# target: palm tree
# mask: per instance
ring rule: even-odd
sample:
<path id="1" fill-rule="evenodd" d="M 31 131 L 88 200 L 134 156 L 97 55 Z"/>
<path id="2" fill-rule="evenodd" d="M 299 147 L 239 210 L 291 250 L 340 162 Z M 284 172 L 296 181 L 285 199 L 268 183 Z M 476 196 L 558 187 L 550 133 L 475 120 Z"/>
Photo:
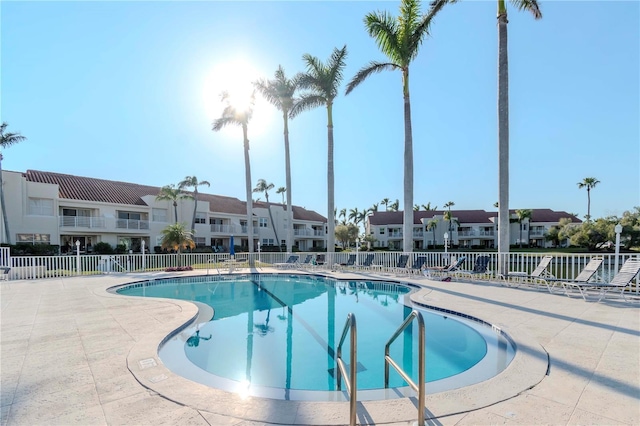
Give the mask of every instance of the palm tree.
<path id="1" fill-rule="evenodd" d="M 385 211 L 389 210 L 388 209 L 388 206 L 391 201 L 389 198 L 385 198 L 379 203 L 382 204 L 385 206 Z"/>
<path id="2" fill-rule="evenodd" d="M 253 222 L 251 176 L 248 133 L 248 124 L 252 116 L 254 103 L 255 99 L 253 93 L 250 97 L 248 105 L 241 107 L 237 107 L 231 104 L 228 93 L 224 92 L 221 97 L 222 101 L 227 103 L 221 117 L 213 121 L 213 131 L 218 131 L 228 125 L 236 125 L 242 127 L 243 137 L 245 168 L 246 192 L 247 218 L 248 246 L 249 253 L 253 253 Z"/>
<path id="3" fill-rule="evenodd" d="M 6 240 L 8 244 L 11 244 L 11 240 L 9 228 L 3 187 L 1 162 L 3 158 L 2 154 L 2 150 L 12 145 L 26 140 L 26 137 L 16 133 L 5 132 L 8 125 L 5 121 L 0 126 L 0 198 L 0 207 L 2 210 L 4 227 Z"/>
<path id="4" fill-rule="evenodd" d="M 431 207 L 431 202 L 429 202 L 425 205 L 424 203 L 421 207 L 426 211 L 433 211 L 437 210 L 437 206 Z"/>
<path id="5" fill-rule="evenodd" d="M 372 61 L 357 72 L 347 87 L 346 95 L 373 74 L 388 70 L 399 70 L 402 74 L 402 87 L 404 102 L 404 176 L 403 251 L 410 252 L 413 248 L 412 232 L 413 228 L 413 145 L 411 125 L 411 115 L 409 81 L 409 67 L 412 61 L 416 58 L 423 39 L 428 35 L 430 25 L 435 13 L 420 14 L 421 3 L 419 0 L 401 0 L 400 15 L 396 18 L 385 12 L 373 12 L 366 15 L 364 20 L 366 28 L 370 36 L 374 38 L 379 48 L 387 57 L 389 62 Z"/>
<path id="6" fill-rule="evenodd" d="M 587 189 L 588 201 L 588 208 L 586 217 L 587 221 L 590 221 L 591 217 L 590 212 L 590 190 L 596 187 L 596 185 L 600 183 L 601 182 L 597 179 L 593 177 L 586 177 L 588 178 L 584 178 L 582 182 L 578 182 L 577 184 L 580 189 L 585 188 Z"/>
<path id="7" fill-rule="evenodd" d="M 451 207 L 455 205 L 456 204 L 452 201 L 448 201 L 450 202 L 445 203 L 443 207 L 448 209 L 448 210 L 444 215 L 445 220 L 449 220 L 449 228 L 448 228 L 450 235 L 451 238 L 453 238 L 452 233 L 452 220 Z"/>
<path id="8" fill-rule="evenodd" d="M 399 207 L 399 201 L 397 198 L 394 203 L 389 204 L 389 207 L 388 207 L 390 211 L 398 211 Z"/>
<path id="9" fill-rule="evenodd" d="M 287 208 L 287 205 L 285 201 L 285 196 L 286 188 L 284 187 L 280 187 L 276 190 L 276 194 L 282 194 L 282 199 L 283 199 L 282 203 L 286 211 Z"/>
<path id="10" fill-rule="evenodd" d="M 506 0 L 497 0 L 498 40 L 499 38 L 498 53 L 498 161 L 499 166 L 498 211 L 498 243 L 499 262 L 498 271 L 506 275 L 508 270 L 509 236 L 509 105 L 508 98 L 509 94 L 508 85 L 509 77 L 508 73 L 507 30 L 507 17 Z M 518 10 L 531 12 L 535 19 L 540 19 L 542 15 L 537 0 L 509 0 Z M 460 0 L 433 0 L 430 5 L 430 13 L 436 13 L 448 3 L 455 3 Z"/>
<path id="11" fill-rule="evenodd" d="M 182 248 L 195 248 L 195 243 L 193 239 L 193 234 L 189 231 L 185 229 L 185 224 L 181 223 L 176 223 L 167 226 L 166 228 L 162 230 L 162 237 L 161 246 L 164 248 L 169 248 L 177 251 L 179 256 L 181 252 Z M 178 256 L 178 267 L 181 263 L 181 257 Z"/>
<path id="12" fill-rule="evenodd" d="M 348 209 L 344 208 L 342 209 L 341 209 L 338 215 L 339 219 L 341 216 L 342 220 L 342 224 L 345 225 L 346 225 L 347 210 Z"/>
<path id="13" fill-rule="evenodd" d="M 372 213 L 377 212 L 379 207 L 379 203 L 374 203 L 368 210 L 368 212 Z"/>
<path id="14" fill-rule="evenodd" d="M 253 190 L 254 193 L 264 193 L 266 199 L 267 207 L 271 223 L 275 236 L 275 237 L 279 250 L 281 250 L 281 246 L 280 242 L 275 225 L 270 207 L 269 196 L 268 191 L 274 188 L 274 184 L 272 183 L 267 184 L 267 182 L 263 179 L 259 179 L 256 186 Z"/>
<path id="15" fill-rule="evenodd" d="M 274 80 L 267 80 L 261 79 L 254 83 L 255 87 L 262 95 L 269 102 L 282 112 L 284 131 L 285 164 L 286 182 L 286 188 L 289 189 L 286 193 L 287 197 L 287 206 L 291 206 L 292 200 L 291 187 L 291 175 L 288 121 L 290 117 L 290 112 L 297 101 L 294 96 L 298 88 L 298 75 L 291 79 L 287 78 L 283 69 L 280 65 L 275 73 Z M 293 209 L 289 208 L 287 212 L 288 225 L 286 242 L 287 252 L 291 252 L 293 243 Z M 285 188 L 282 188 L 284 193 Z"/>
<path id="16" fill-rule="evenodd" d="M 427 224 L 427 230 L 431 230 L 433 233 L 433 238 L 434 250 L 436 247 L 436 236 L 435 231 L 437 227 L 438 221 L 436 218 L 432 218 Z"/>
<path id="17" fill-rule="evenodd" d="M 532 210 L 528 209 L 518 209 L 517 211 L 516 209 L 517 220 L 519 224 L 519 232 L 520 230 L 519 239 L 519 247 L 522 248 L 522 225 L 523 221 L 528 220 L 530 223 L 530 220 L 532 216 Z M 530 229 L 531 228 L 528 228 L 528 234 Z M 527 241 L 529 241 L 529 238 L 527 238 Z"/>
<path id="18" fill-rule="evenodd" d="M 359 218 L 360 212 L 357 207 L 356 208 L 350 209 L 348 218 L 349 220 L 354 222 L 357 226 L 358 222 L 357 219 Z"/>
<path id="19" fill-rule="evenodd" d="M 420 205 L 418 204 L 414 204 L 413 209 L 413 211 L 420 211 Z"/>
<path id="20" fill-rule="evenodd" d="M 178 187 L 181 189 L 194 187 L 193 196 L 194 203 L 194 208 L 191 226 L 191 232 L 195 235 L 195 224 L 197 208 L 198 200 L 198 186 L 205 186 L 210 187 L 210 183 L 207 180 L 199 181 L 196 176 L 186 176 L 184 180 L 178 183 Z"/>
<path id="21" fill-rule="evenodd" d="M 334 210 L 334 174 L 333 149 L 334 145 L 333 130 L 333 103 L 339 92 L 339 87 L 343 77 L 343 72 L 347 52 L 346 45 L 341 49 L 335 48 L 326 63 L 322 63 L 319 59 L 308 54 L 303 55 L 303 60 L 306 64 L 307 71 L 298 78 L 299 87 L 309 91 L 300 96 L 299 102 L 295 104 L 290 113 L 291 118 L 297 116 L 300 112 L 320 106 L 326 106 L 327 112 L 328 152 L 327 174 L 328 218 Z M 327 252 L 333 253 L 335 249 L 335 221 L 328 220 Z"/>
<path id="22" fill-rule="evenodd" d="M 156 201 L 171 201 L 174 208 L 175 223 L 178 223 L 177 200 L 180 199 L 190 199 L 194 197 L 186 193 L 180 188 L 176 188 L 176 186 L 172 184 L 161 187 L 160 193 L 156 197 Z"/>

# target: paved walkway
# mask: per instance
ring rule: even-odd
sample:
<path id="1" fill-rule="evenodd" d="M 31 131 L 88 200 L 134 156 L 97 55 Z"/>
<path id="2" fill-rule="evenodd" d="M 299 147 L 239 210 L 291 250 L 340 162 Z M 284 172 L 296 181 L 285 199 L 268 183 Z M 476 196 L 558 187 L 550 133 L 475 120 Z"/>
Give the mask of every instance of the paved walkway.
<path id="1" fill-rule="evenodd" d="M 190 302 L 129 298 L 105 292 L 110 286 L 168 274 L 152 273 L 1 282 L 0 286 L 1 308 L 1 425 L 174 425 L 261 425 L 276 424 L 339 425 L 348 423 L 348 402 L 280 401 L 249 397 L 245 398 L 185 380 L 165 368 L 157 356 L 157 346 L 166 335 L 197 315 L 197 309 Z M 518 346 L 516 358 L 504 372 L 491 380 L 463 389 L 427 396 L 426 406 L 433 425 L 537 424 L 569 425 L 598 424 L 640 425 L 640 306 L 611 301 L 592 303 L 542 291 L 508 288 L 492 284 L 429 281 L 423 278 L 412 280 L 423 288 L 412 297 L 419 303 L 461 311 L 494 324 L 512 336 Z M 415 399 L 406 398 L 386 401 L 369 401 L 358 404 L 358 423 L 408 425 L 416 423 Z"/>

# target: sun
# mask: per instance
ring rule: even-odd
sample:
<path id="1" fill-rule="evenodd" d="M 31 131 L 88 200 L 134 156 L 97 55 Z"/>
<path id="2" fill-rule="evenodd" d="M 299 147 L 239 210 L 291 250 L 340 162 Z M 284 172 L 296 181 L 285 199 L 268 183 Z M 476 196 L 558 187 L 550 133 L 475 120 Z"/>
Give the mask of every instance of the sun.
<path id="1" fill-rule="evenodd" d="M 254 89 L 253 82 L 261 78 L 267 78 L 248 61 L 241 58 L 235 58 L 221 63 L 215 64 L 207 75 L 204 83 L 203 98 L 206 114 L 211 122 L 220 117 L 227 101 L 237 109 L 242 110 L 248 108 L 251 102 L 252 94 L 254 95 L 253 108 L 253 114 L 249 124 L 249 131 L 250 137 L 263 134 L 271 124 L 275 109 L 263 99 Z M 228 126 L 220 131 L 229 136 L 239 135 L 240 129 L 234 126 Z M 222 98 L 222 93 L 226 93 L 226 102 Z"/>

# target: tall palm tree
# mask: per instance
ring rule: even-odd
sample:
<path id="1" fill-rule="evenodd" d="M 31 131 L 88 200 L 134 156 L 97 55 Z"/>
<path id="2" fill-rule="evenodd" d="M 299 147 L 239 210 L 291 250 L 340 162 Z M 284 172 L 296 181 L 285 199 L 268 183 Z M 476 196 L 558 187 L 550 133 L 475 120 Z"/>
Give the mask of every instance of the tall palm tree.
<path id="1" fill-rule="evenodd" d="M 4 227 L 6 240 L 8 244 L 11 244 L 11 240 L 8 222 L 3 186 L 1 162 L 3 158 L 2 154 L 2 150 L 14 144 L 25 141 L 27 138 L 18 133 L 5 132 L 8 125 L 5 121 L 0 126 L 0 207 L 2 210 Z"/>
<path id="2" fill-rule="evenodd" d="M 272 227 L 279 250 L 281 250 L 281 246 L 280 242 L 275 225 L 270 207 L 269 196 L 268 191 L 274 188 L 274 183 L 268 183 L 263 179 L 259 179 L 256 186 L 253 190 L 254 193 L 264 193 L 266 199 L 267 207 Z"/>
<path id="3" fill-rule="evenodd" d="M 588 208 L 586 217 L 587 221 L 590 221 L 591 217 L 590 212 L 590 190 L 596 187 L 596 185 L 600 183 L 601 182 L 597 179 L 593 177 L 586 177 L 588 178 L 584 178 L 582 182 L 578 182 L 577 184 L 580 189 L 585 188 L 586 188 L 588 197 Z"/>
<path id="4" fill-rule="evenodd" d="M 282 199 L 283 199 L 282 203 L 284 206 L 285 210 L 287 209 L 287 205 L 285 201 L 285 196 L 286 188 L 284 187 L 280 187 L 276 190 L 276 194 L 282 194 Z"/>
<path id="5" fill-rule="evenodd" d="M 342 221 L 341 224 L 346 225 L 347 211 L 347 209 L 345 208 L 341 208 L 338 214 L 338 218 L 342 217 Z"/>
<path id="6" fill-rule="evenodd" d="M 192 233 L 185 229 L 185 225 L 182 223 L 176 223 L 167 226 L 166 228 L 162 230 L 162 237 L 161 246 L 164 248 L 170 248 L 176 250 L 179 255 L 180 255 L 182 248 L 194 248 L 195 244 Z M 178 265 L 179 267 L 182 259 L 178 255 Z"/>
<path id="7" fill-rule="evenodd" d="M 391 201 L 389 198 L 385 198 L 379 203 L 382 204 L 385 206 L 385 211 L 389 210 L 388 209 L 388 206 Z"/>
<path id="8" fill-rule="evenodd" d="M 360 213 L 359 209 L 356 207 L 357 208 L 350 209 L 348 218 L 349 220 L 354 222 L 357 226 L 358 222 L 358 220 Z"/>
<path id="9" fill-rule="evenodd" d="M 522 248 L 522 223 L 526 220 L 530 221 L 530 220 L 532 216 L 532 210 L 530 209 L 518 209 L 517 211 L 516 209 L 517 220 L 519 224 L 519 247 Z M 530 227 L 528 230 L 527 234 L 529 234 Z M 527 238 L 527 241 L 529 241 L 529 238 Z"/>
<path id="10" fill-rule="evenodd" d="M 437 227 L 438 221 L 436 218 L 432 218 L 432 219 L 428 221 L 427 226 L 427 230 L 431 230 L 433 233 L 433 238 L 434 250 L 436 246 L 436 236 L 435 231 Z"/>
<path id="11" fill-rule="evenodd" d="M 156 197 L 156 201 L 171 201 L 174 208 L 174 213 L 175 223 L 178 223 L 177 200 L 180 199 L 189 199 L 194 198 L 189 194 L 185 193 L 181 188 L 177 187 L 173 184 L 162 187 L 160 193 Z"/>
<path id="12" fill-rule="evenodd" d="M 509 236 L 509 131 L 509 91 L 508 86 L 509 76 L 508 72 L 507 15 L 506 0 L 497 0 L 498 44 L 498 161 L 499 168 L 498 205 L 498 268 L 499 272 L 506 275 L 508 270 Z M 537 0 L 509 0 L 518 10 L 530 12 L 535 19 L 540 19 L 542 15 Z M 436 13 L 448 3 L 455 3 L 460 0 L 433 0 L 430 5 L 430 13 Z"/>
<path id="13" fill-rule="evenodd" d="M 325 64 L 317 58 L 308 54 L 303 55 L 303 60 L 306 65 L 306 72 L 300 75 L 298 82 L 300 88 L 308 91 L 300 96 L 299 102 L 295 104 L 290 113 L 291 118 L 297 116 L 300 112 L 320 106 L 326 106 L 327 112 L 328 154 L 327 170 L 328 202 L 327 210 L 329 219 L 334 209 L 334 167 L 333 154 L 334 148 L 333 127 L 333 103 L 339 92 L 339 87 L 343 78 L 343 71 L 347 54 L 346 44 L 342 49 L 335 48 Z M 333 253 L 335 249 L 335 222 L 328 219 L 327 252 Z"/>
<path id="14" fill-rule="evenodd" d="M 421 207 L 426 211 L 433 211 L 437 210 L 437 206 L 431 207 L 431 202 L 429 202 L 425 205 L 424 203 Z"/>
<path id="15" fill-rule="evenodd" d="M 423 40 L 428 34 L 430 25 L 436 13 L 420 14 L 421 2 L 417 0 L 402 0 L 400 6 L 400 15 L 396 18 L 386 12 L 372 12 L 366 15 L 364 19 L 366 28 L 370 36 L 374 38 L 381 52 L 387 56 L 389 62 L 372 61 L 357 72 L 347 87 L 346 94 L 350 92 L 374 73 L 397 70 L 402 73 L 402 89 L 404 101 L 404 177 L 403 252 L 410 252 L 413 248 L 412 232 L 413 228 L 413 148 L 409 80 L 409 66 L 416 57 Z"/>
<path id="16" fill-rule="evenodd" d="M 368 210 L 369 213 L 373 213 L 378 211 L 379 205 L 379 203 L 374 203 Z"/>
<path id="17" fill-rule="evenodd" d="M 192 218 L 191 229 L 192 234 L 195 234 L 195 224 L 197 208 L 198 200 L 198 186 L 205 186 L 210 187 L 210 183 L 207 180 L 199 181 L 196 176 L 186 176 L 185 179 L 179 182 L 178 186 L 180 189 L 189 188 L 193 187 L 194 189 L 192 197 L 194 201 L 194 209 Z"/>
<path id="18" fill-rule="evenodd" d="M 287 78 L 283 69 L 280 65 L 275 73 L 274 80 L 267 80 L 261 79 L 254 83 L 255 87 L 262 95 L 269 102 L 282 112 L 284 131 L 285 162 L 286 184 L 287 206 L 291 206 L 292 191 L 289 139 L 288 121 L 290 117 L 290 111 L 298 100 L 294 97 L 298 87 L 298 75 L 291 79 Z M 288 223 L 286 243 L 287 252 L 291 252 L 293 243 L 293 208 L 287 210 Z"/>
<path id="19" fill-rule="evenodd" d="M 253 93 L 250 97 L 248 104 L 243 107 L 237 107 L 231 103 L 228 93 L 223 92 L 221 98 L 226 104 L 221 116 L 213 122 L 213 131 L 218 131 L 228 125 L 236 125 L 242 127 L 243 137 L 245 168 L 247 217 L 248 245 L 248 249 L 251 254 L 254 250 L 253 243 L 253 222 L 251 174 L 249 151 L 248 128 L 248 124 L 252 116 L 254 103 L 255 99 Z"/>
<path id="20" fill-rule="evenodd" d="M 411 210 L 416 211 L 420 211 L 420 205 L 418 204 L 414 204 L 413 209 Z"/>
<path id="21" fill-rule="evenodd" d="M 390 211 L 394 211 L 394 212 L 399 210 L 399 200 L 397 199 L 396 198 L 395 202 L 391 203 L 388 207 Z"/>
<path id="22" fill-rule="evenodd" d="M 450 238 L 453 238 L 452 231 L 452 220 L 451 207 L 455 205 L 456 204 L 452 201 L 448 201 L 450 202 L 445 203 L 443 207 L 448 209 L 448 210 L 444 215 L 445 220 L 449 220 L 449 227 L 448 229 L 450 234 Z"/>

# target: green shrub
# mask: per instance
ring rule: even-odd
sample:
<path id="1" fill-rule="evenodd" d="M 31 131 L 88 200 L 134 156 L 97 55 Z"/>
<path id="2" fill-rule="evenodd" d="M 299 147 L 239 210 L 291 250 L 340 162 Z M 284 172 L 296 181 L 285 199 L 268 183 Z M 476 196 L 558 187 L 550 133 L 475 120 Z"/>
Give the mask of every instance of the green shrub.
<path id="1" fill-rule="evenodd" d="M 112 254 L 114 251 L 113 247 L 108 243 L 106 242 L 99 242 L 94 245 L 93 249 L 93 253 L 96 254 Z"/>

